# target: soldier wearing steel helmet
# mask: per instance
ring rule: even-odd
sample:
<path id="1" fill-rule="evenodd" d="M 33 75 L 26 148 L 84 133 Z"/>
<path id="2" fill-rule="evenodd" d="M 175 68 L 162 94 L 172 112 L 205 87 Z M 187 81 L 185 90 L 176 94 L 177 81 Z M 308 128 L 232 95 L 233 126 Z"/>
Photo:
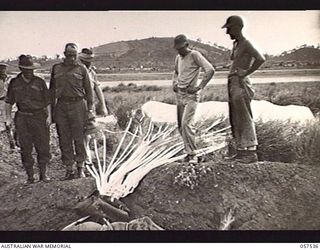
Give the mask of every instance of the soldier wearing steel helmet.
<path id="1" fill-rule="evenodd" d="M 226 28 L 226 32 L 234 42 L 231 57 L 232 63 L 228 79 L 229 113 L 230 122 L 232 131 L 232 135 L 236 144 L 236 153 L 225 158 L 228 159 L 236 159 L 243 163 L 248 163 L 257 162 L 258 159 L 256 151 L 258 143 L 256 134 L 255 125 L 253 120 L 251 107 L 250 103 L 254 96 L 254 92 L 248 76 L 258 69 L 263 64 L 265 60 L 264 56 L 253 46 L 251 42 L 244 37 L 242 31 L 244 24 L 242 18 L 239 16 L 234 15 L 227 18 L 226 22 L 221 28 Z"/>

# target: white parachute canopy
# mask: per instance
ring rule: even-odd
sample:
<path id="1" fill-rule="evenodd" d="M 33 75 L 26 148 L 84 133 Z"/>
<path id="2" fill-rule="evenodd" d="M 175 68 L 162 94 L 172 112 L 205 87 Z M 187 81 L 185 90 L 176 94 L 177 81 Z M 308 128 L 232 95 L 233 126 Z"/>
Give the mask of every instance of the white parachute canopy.
<path id="1" fill-rule="evenodd" d="M 273 121 L 292 122 L 305 123 L 316 120 L 311 111 L 308 107 L 295 105 L 284 106 L 276 105 L 267 101 L 261 100 L 253 100 L 251 104 L 254 120 L 257 121 L 261 120 L 262 122 Z M 150 118 L 155 123 L 168 123 L 175 124 L 177 123 L 176 110 L 176 105 L 169 104 L 155 101 L 149 101 L 142 105 L 141 108 L 143 115 Z M 229 113 L 228 102 L 210 101 L 198 104 L 194 119 L 196 123 L 214 119 L 216 117 L 228 117 Z"/>

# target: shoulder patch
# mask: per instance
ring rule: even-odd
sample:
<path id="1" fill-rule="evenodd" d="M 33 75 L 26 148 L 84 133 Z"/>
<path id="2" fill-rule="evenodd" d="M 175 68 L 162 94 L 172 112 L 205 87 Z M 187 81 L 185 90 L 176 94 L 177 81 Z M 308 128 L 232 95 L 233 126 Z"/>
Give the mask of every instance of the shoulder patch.
<path id="1" fill-rule="evenodd" d="M 11 78 L 9 82 L 9 84 L 15 84 L 15 83 L 18 79 L 18 77 L 13 77 L 15 78 Z"/>
<path id="2" fill-rule="evenodd" d="M 37 81 L 44 82 L 44 79 L 43 78 L 39 76 L 35 76 L 35 78 Z"/>

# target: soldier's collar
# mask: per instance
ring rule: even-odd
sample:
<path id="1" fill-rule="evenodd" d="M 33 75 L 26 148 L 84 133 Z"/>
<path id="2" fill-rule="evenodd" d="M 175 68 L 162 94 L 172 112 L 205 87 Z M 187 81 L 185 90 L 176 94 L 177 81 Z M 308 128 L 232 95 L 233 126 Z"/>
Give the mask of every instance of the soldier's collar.
<path id="1" fill-rule="evenodd" d="M 34 78 L 34 76 L 30 79 L 25 78 L 25 77 L 21 72 L 21 76 L 23 80 L 27 83 L 30 83 Z"/>
<path id="2" fill-rule="evenodd" d="M 73 64 L 66 64 L 65 60 L 64 58 L 63 63 L 65 66 L 76 66 L 80 65 L 79 61 L 75 61 L 75 63 Z"/>

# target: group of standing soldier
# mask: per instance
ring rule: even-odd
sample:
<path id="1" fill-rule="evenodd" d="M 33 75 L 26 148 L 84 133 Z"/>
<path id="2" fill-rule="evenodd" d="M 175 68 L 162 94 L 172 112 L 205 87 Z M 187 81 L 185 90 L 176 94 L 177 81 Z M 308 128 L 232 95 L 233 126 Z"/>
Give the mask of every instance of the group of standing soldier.
<path id="1" fill-rule="evenodd" d="M 47 167 L 50 159 L 49 146 L 49 140 L 50 134 L 49 127 L 52 122 L 56 123 L 62 160 L 66 170 L 65 179 L 80 178 L 84 176 L 84 166 L 86 159 L 85 141 L 89 139 L 85 135 L 86 124 L 95 117 L 94 96 L 95 92 L 101 106 L 103 115 L 107 115 L 103 94 L 99 86 L 94 68 L 90 65 L 94 57 L 91 49 L 84 49 L 78 55 L 78 46 L 72 42 L 65 45 L 64 56 L 64 61 L 53 66 L 49 89 L 43 79 L 34 75 L 34 70 L 40 66 L 32 61 L 32 56 L 24 55 L 19 56 L 19 68 L 21 72 L 9 82 L 6 95 L 0 92 L 0 98 L 5 101 L 6 125 L 10 127 L 12 120 L 12 107 L 15 103 L 18 109 L 15 115 L 14 120 L 21 151 L 22 164 L 28 176 L 27 183 L 34 183 L 34 160 L 32 156 L 33 146 L 37 153 L 37 161 L 39 169 L 39 180 L 46 182 L 50 180 L 47 174 Z M 233 61 L 228 78 L 228 85 L 230 120 L 232 134 L 237 146 L 235 154 L 226 156 L 226 159 L 235 159 L 243 163 L 257 162 L 256 148 L 258 144 L 250 105 L 254 92 L 247 76 L 259 68 L 265 59 L 242 34 L 243 22 L 240 16 L 230 16 L 223 28 L 227 29 L 227 33 L 234 42 L 231 59 Z M 198 159 L 196 155 L 195 132 L 193 125 L 193 120 L 201 92 L 213 76 L 215 72 L 214 68 L 200 52 L 189 48 L 189 43 L 186 35 L 178 35 L 174 40 L 174 47 L 178 53 L 175 62 L 175 68 L 173 78 L 173 90 L 176 95 L 178 128 L 184 142 L 187 155 L 185 161 L 192 163 L 197 163 Z M 6 75 L 4 71 L 6 67 L 3 63 L 0 67 L 0 83 L 4 83 Z M 204 75 L 200 84 L 197 83 L 202 68 Z"/>
<path id="2" fill-rule="evenodd" d="M 58 134 L 62 160 L 66 170 L 66 179 L 80 178 L 84 176 L 84 165 L 86 158 L 85 143 L 85 130 L 89 120 L 95 118 L 94 99 L 94 92 L 96 92 L 101 105 L 103 114 L 106 115 L 107 111 L 102 93 L 96 78 L 94 70 L 90 65 L 94 55 L 90 49 L 83 49 L 79 56 L 80 62 L 78 59 L 78 49 L 76 44 L 72 43 L 68 43 L 65 47 L 64 53 L 65 57 L 64 61 L 53 66 L 49 89 L 43 79 L 34 75 L 34 70 L 40 66 L 33 61 L 32 57 L 28 55 L 20 55 L 18 68 L 22 71 L 14 78 L 10 81 L 5 98 L 4 97 L 6 115 L 5 122 L 7 126 L 11 125 L 12 119 L 11 115 L 12 111 L 12 106 L 16 103 L 17 109 L 14 119 L 17 136 L 20 146 L 22 163 L 27 175 L 27 183 L 32 183 L 35 181 L 34 174 L 34 160 L 32 156 L 33 146 L 37 154 L 37 160 L 39 171 L 39 180 L 46 182 L 51 181 L 47 175 L 47 168 L 50 158 L 50 151 L 49 142 L 50 132 L 49 127 L 52 122 L 56 124 Z"/>
<path id="3" fill-rule="evenodd" d="M 250 103 L 253 98 L 254 92 L 249 80 L 248 76 L 259 68 L 265 60 L 264 58 L 243 35 L 242 31 L 243 25 L 243 21 L 241 17 L 237 16 L 230 16 L 221 28 L 226 28 L 226 32 L 234 42 L 231 57 L 232 63 L 228 79 L 228 94 L 229 116 L 232 133 L 236 146 L 236 150 L 228 153 L 224 159 L 228 159 L 236 160 L 242 163 L 251 163 L 259 161 L 256 152 L 258 143 Z M 178 35 L 174 41 L 174 47 L 178 52 L 175 62 L 175 69 L 173 77 L 173 90 L 176 94 L 178 127 L 183 139 L 187 156 L 184 160 L 191 163 L 197 163 L 198 159 L 196 155 L 195 136 L 195 130 L 193 124 L 193 120 L 201 91 L 211 79 L 214 74 L 214 67 L 198 52 L 189 48 L 189 44 L 185 35 Z M 197 83 L 201 68 L 204 72 L 203 78 L 199 86 Z"/>

